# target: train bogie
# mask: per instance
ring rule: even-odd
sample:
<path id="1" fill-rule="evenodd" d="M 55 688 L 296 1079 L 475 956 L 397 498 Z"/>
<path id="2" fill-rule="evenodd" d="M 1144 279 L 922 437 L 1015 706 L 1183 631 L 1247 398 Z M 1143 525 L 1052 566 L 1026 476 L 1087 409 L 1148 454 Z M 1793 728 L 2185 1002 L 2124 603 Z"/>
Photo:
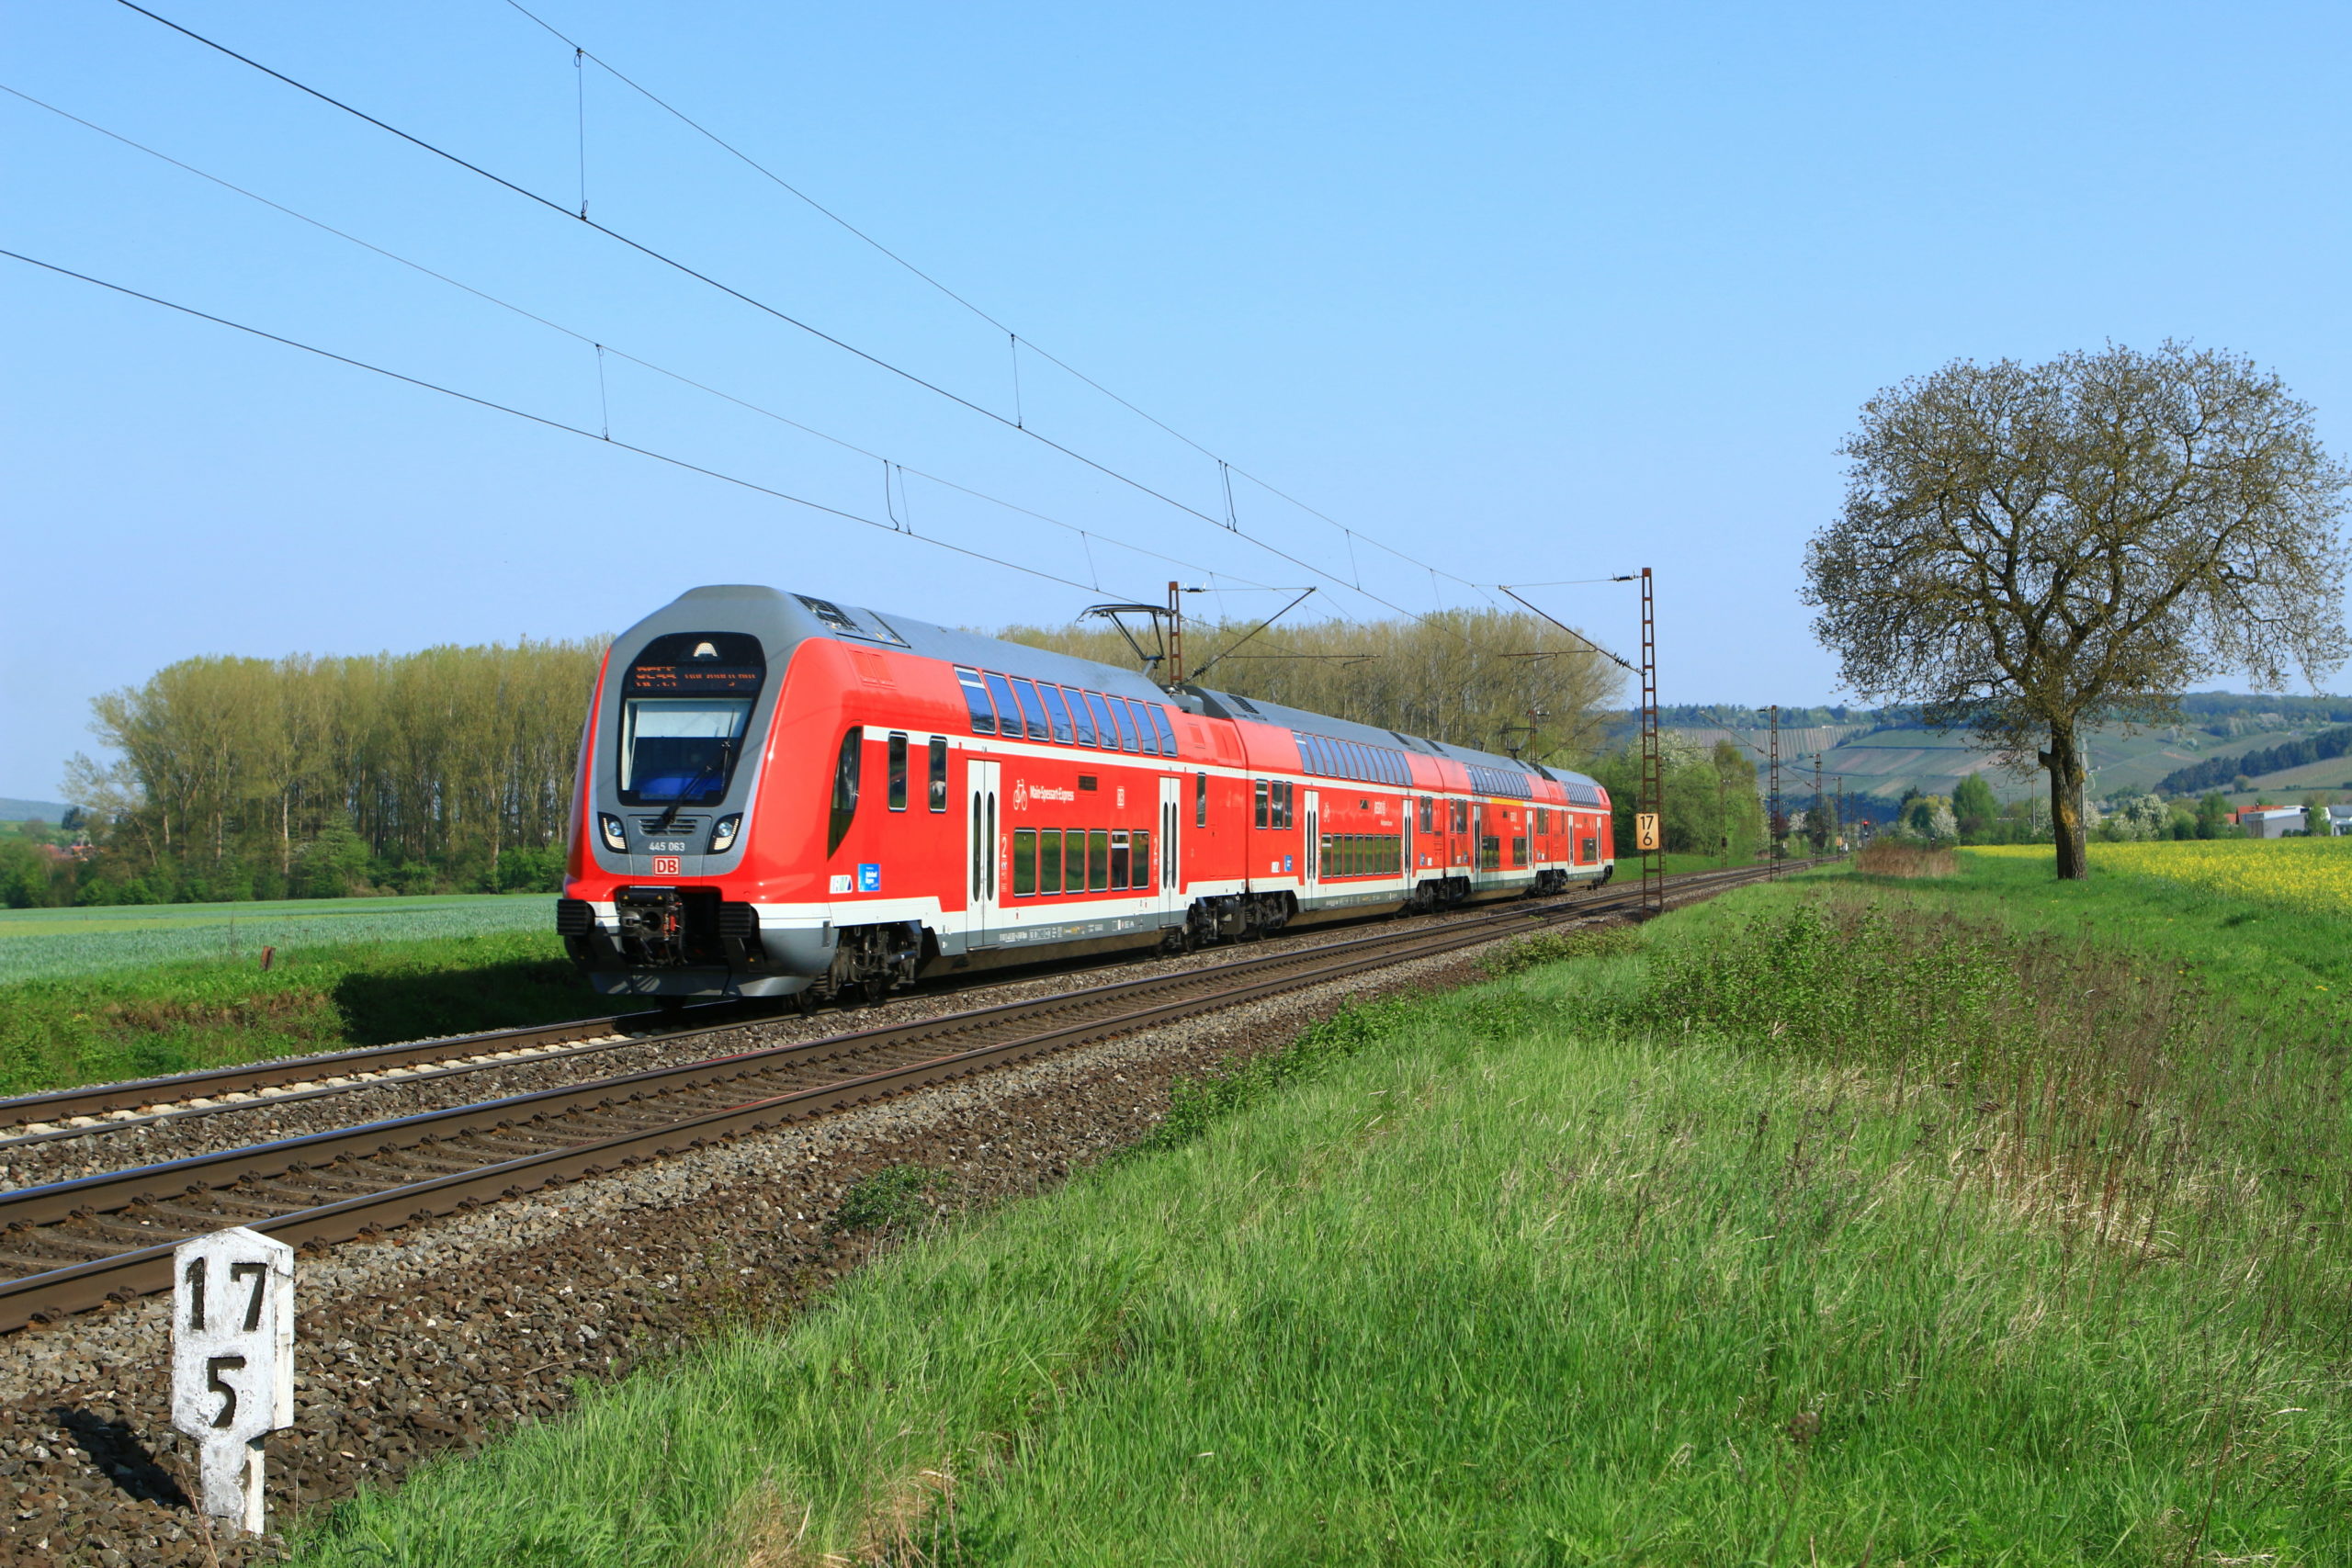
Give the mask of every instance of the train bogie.
<path id="1" fill-rule="evenodd" d="M 1201 688 L 1161 689 L 1135 672 L 767 588 L 695 589 L 616 640 L 591 703 L 559 931 L 601 991 L 668 997 L 876 997 L 935 967 L 973 968 L 1124 947 L 1189 946 L 1336 919 L 1552 891 L 1609 876 L 1608 798 L 1589 779 Z"/>

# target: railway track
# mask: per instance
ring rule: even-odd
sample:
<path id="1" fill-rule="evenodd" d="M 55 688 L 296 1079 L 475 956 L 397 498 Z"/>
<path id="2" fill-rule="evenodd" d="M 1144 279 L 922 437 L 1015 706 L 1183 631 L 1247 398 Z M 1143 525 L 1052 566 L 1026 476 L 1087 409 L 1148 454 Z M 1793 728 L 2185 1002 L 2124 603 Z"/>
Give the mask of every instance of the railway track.
<path id="1" fill-rule="evenodd" d="M 1498 909 L 1443 925 L 1385 931 L 1193 969 L 831 1035 L 0 1193 L 0 1333 L 169 1287 L 170 1248 L 186 1237 L 240 1224 L 313 1249 L 368 1236 L 1037 1056 L 1275 995 L 1635 906 L 1637 889 L 1601 897 Z M 441 1070 L 631 1044 L 579 1032 L 621 1021 L 608 1019 L 270 1065 L 268 1085 L 302 1085 L 305 1095 L 365 1085 L 360 1074 L 322 1068 L 390 1062 L 389 1072 L 436 1058 L 397 1055 L 438 1050 Z M 1670 897 L 1709 893 L 1767 874 L 1760 870 L 1692 874 L 1668 885 Z M 741 1027 L 739 1019 L 660 1035 L 666 1042 Z M 77 1135 L 152 1114 L 132 1108 L 131 1117 L 72 1129 Z M 155 1084 L 130 1087 L 154 1104 Z M 224 1096 L 231 1076 L 209 1075 Z M 447 1066 L 454 1046 L 467 1061 Z"/>

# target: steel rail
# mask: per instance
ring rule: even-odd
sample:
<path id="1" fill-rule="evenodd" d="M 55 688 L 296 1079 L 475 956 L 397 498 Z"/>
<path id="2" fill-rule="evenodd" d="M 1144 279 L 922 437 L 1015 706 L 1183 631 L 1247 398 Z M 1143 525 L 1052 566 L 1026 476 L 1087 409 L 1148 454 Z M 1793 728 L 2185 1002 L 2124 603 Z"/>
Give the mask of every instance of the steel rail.
<path id="1" fill-rule="evenodd" d="M 360 1152 L 394 1154 L 473 1133 L 513 1131 L 518 1119 L 627 1105 L 657 1084 L 673 1097 L 789 1062 L 801 1065 L 872 1053 L 925 1035 L 954 1037 L 1011 1021 L 1055 1020 L 1047 1027 L 842 1079 L 707 1109 L 638 1128 L 271 1214 L 219 1217 L 316 1248 L 611 1171 L 1122 1033 L 1389 966 L 1634 904 L 1637 894 L 1509 909 L 1446 926 L 1365 937 L 1168 976 L 1154 976 L 676 1066 L 1 1194 L 0 1221 L 10 1233 L 150 1205 L 174 1212 L 171 1239 L 0 1282 L 0 1333 L 169 1287 L 172 1247 L 207 1225 L 192 1209 L 211 1203 L 267 1207 L 266 1198 L 238 1196 L 270 1177 L 301 1176 Z M 1762 871 L 1701 873 L 1678 884 L 1683 893 L 1761 878 Z"/>
<path id="2" fill-rule="evenodd" d="M 775 1008 L 751 998 L 695 1004 L 680 1012 L 650 1010 L 377 1045 L 153 1077 L 0 1098 L 0 1145 L 86 1135 L 187 1110 L 216 1113 L 298 1101 L 294 1096 L 263 1092 L 285 1086 L 320 1084 L 322 1080 L 436 1065 L 445 1070 L 486 1069 L 520 1064 L 530 1056 L 554 1056 L 563 1046 L 599 1041 L 587 1049 L 602 1051 L 689 1036 L 721 1025 L 678 1028 L 681 1018 L 720 1013 L 731 1018 L 773 1016 Z M 87 1122 L 36 1134 L 11 1133 L 29 1122 L 61 1123 L 87 1117 Z M 966 984 L 998 984 L 1020 977 L 1021 969 L 967 977 Z M 364 1090 L 371 1084 L 334 1085 L 328 1092 Z M 505 1060 L 475 1060 L 508 1052 L 526 1053 Z M 192 1108 L 195 1100 L 216 1100 L 223 1102 Z M 603 1037 L 618 1033 L 629 1038 L 603 1043 Z"/>
<path id="3" fill-rule="evenodd" d="M 163 1077 L 0 1098 L 0 1126 L 102 1116 L 108 1111 L 183 1105 L 197 1099 L 240 1091 L 256 1098 L 208 1109 L 248 1109 L 287 1098 L 254 1094 L 268 1088 L 389 1070 L 424 1064 L 452 1064 L 511 1050 L 543 1055 L 560 1047 L 656 1023 L 665 1026 L 619 1043 L 633 1043 L 672 1032 L 678 1015 L 650 1010 L 380 1045 Z M 74 1135 L 104 1129 L 100 1122 L 40 1136 Z M 696 1004 L 737 1012 L 750 1010 L 740 1001 Z M 512 1063 L 481 1062 L 474 1066 L 492 1066 Z"/>
<path id="4" fill-rule="evenodd" d="M 485 1070 L 561 1057 L 567 1045 L 582 1055 L 692 1036 L 698 1029 L 678 1027 L 681 1019 L 714 1015 L 753 1020 L 775 1015 L 775 1006 L 749 998 L 695 1004 L 676 1013 L 650 1010 L 370 1046 L 192 1072 L 0 1098 L 0 1148 L 99 1134 L 165 1119 L 244 1111 L 377 1087 L 375 1081 L 334 1084 L 324 1081 L 393 1072 L 409 1080 L 437 1073 Z M 1034 965 L 965 976 L 947 984 L 951 990 L 1017 981 Z M 22 1131 L 36 1123 L 48 1123 L 51 1131 Z M 295 1094 L 267 1091 L 300 1085 Z"/>

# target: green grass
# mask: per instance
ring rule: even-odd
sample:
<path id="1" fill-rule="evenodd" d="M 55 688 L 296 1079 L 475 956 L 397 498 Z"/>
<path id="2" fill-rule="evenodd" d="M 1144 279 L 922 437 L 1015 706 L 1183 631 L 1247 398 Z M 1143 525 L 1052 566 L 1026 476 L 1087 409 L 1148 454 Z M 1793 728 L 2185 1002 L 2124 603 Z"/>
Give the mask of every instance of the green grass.
<path id="1" fill-rule="evenodd" d="M 381 942 L 392 942 L 553 930 L 553 899 L 546 895 L 451 896 L 0 910 L 0 982 L 99 973 L 194 959 L 257 960 L 264 945 L 284 950 Z"/>
<path id="2" fill-rule="evenodd" d="M 332 945 L 297 945 L 280 953 L 267 974 L 258 970 L 258 942 L 236 958 L 183 960 L 0 984 L 0 1095 L 227 1066 L 277 1056 L 634 1010 L 591 993 L 550 929 L 539 929 Z M 497 901 L 543 906 L 545 899 Z M 366 927 L 329 927 L 346 933 Z M 436 918 L 425 909 L 410 919 Z"/>
<path id="3" fill-rule="evenodd" d="M 2343 1375 L 2348 1176 L 2342 1050 L 2285 1059 L 2246 1049 L 2232 1003 L 2164 966 L 1939 911 L 1940 892 L 1806 878 L 1666 917 L 1629 953 L 1607 944 L 1464 991 L 1345 1013 L 1284 1054 L 1186 1091 L 1164 1135 L 1044 1198 L 937 1230 L 857 1276 L 794 1328 L 725 1337 L 661 1372 L 586 1393 L 578 1413 L 354 1503 L 297 1538 L 297 1560 L 313 1566 L 872 1562 L 994 1563 L 2072 1564 L 2352 1562 L 2352 1421 Z M 2277 1169 L 2277 1140 L 2298 1117 L 2310 1133 L 2292 1168 Z"/>
<path id="4" fill-rule="evenodd" d="M 2084 882 L 2058 883 L 2047 859 L 1959 853 L 1962 874 L 1936 883 L 1924 897 L 1967 918 L 1999 921 L 2009 929 L 2056 933 L 2187 966 L 2256 1018 L 2352 1028 L 2352 948 L 2343 919 L 2270 902 L 2209 892 L 2167 878 L 2099 871 L 2094 845 L 2093 876 Z M 1919 893 L 1922 885 L 1857 877 L 1856 882 L 1876 884 L 1884 897 L 1900 899 Z"/>

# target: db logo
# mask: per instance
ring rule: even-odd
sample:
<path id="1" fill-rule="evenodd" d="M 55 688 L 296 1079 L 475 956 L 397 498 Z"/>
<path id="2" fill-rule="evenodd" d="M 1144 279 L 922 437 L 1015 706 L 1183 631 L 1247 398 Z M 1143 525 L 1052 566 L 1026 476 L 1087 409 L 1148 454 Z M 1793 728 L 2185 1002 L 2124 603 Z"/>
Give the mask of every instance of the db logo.
<path id="1" fill-rule="evenodd" d="M 651 874 L 660 875 L 681 875 L 681 861 L 679 857 L 672 856 L 654 856 L 651 863 Z"/>

